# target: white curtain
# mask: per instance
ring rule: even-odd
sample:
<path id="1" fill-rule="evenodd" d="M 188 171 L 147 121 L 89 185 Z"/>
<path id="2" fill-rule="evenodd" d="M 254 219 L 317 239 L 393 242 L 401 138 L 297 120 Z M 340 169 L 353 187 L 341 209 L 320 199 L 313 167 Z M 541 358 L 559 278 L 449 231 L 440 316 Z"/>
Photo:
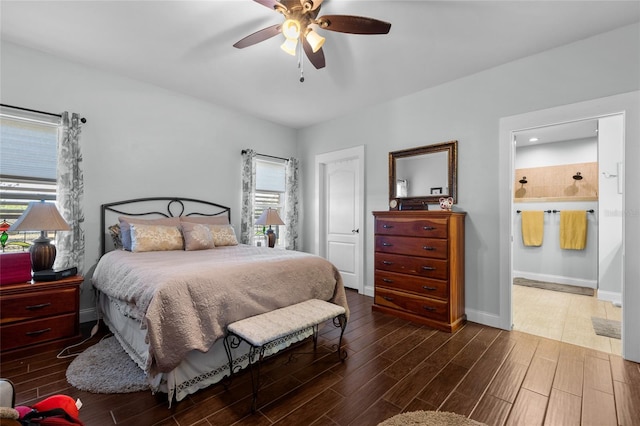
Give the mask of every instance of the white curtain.
<path id="1" fill-rule="evenodd" d="M 61 114 L 61 125 L 58 135 L 57 164 L 57 206 L 62 215 L 71 227 L 70 231 L 57 232 L 56 243 L 57 255 L 54 268 L 59 269 L 77 266 L 79 273 L 83 273 L 85 252 L 84 232 L 82 228 L 84 220 L 82 201 L 84 190 L 82 166 L 82 157 L 79 140 L 81 131 L 80 118 L 78 114 L 65 112 Z"/>
<path id="2" fill-rule="evenodd" d="M 288 250 L 299 250 L 300 248 L 298 229 L 299 207 L 299 160 L 291 156 L 286 163 L 285 177 L 286 181 L 285 186 L 285 216 L 284 221 L 286 225 L 286 233 L 285 248 Z"/>
<path id="3" fill-rule="evenodd" d="M 240 242 L 244 244 L 252 244 L 252 240 L 254 233 L 254 201 L 256 189 L 256 151 L 249 149 L 242 150 L 242 204 L 241 219 Z"/>

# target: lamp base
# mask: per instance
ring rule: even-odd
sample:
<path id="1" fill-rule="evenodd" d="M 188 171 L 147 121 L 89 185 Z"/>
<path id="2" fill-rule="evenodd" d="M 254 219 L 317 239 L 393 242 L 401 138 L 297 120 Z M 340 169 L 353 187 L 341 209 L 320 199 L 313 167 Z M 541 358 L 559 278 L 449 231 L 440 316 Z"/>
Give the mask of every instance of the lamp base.
<path id="1" fill-rule="evenodd" d="M 33 272 L 52 269 L 56 257 L 57 251 L 55 245 L 51 244 L 51 239 L 41 237 L 35 240 L 30 248 L 31 265 Z"/>
<path id="2" fill-rule="evenodd" d="M 266 238 L 267 236 L 268 247 L 272 248 L 275 246 L 276 240 L 276 235 L 272 228 L 265 231 Z"/>

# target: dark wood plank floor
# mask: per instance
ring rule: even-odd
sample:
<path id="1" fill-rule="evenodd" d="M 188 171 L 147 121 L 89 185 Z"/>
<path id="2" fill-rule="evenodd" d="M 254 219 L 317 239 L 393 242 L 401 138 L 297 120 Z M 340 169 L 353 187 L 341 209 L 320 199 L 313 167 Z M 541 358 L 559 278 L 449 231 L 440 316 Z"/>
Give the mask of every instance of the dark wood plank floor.
<path id="1" fill-rule="evenodd" d="M 57 360 L 54 352 L 35 354 L 28 358 L 3 363 L 0 374 L 16 383 L 18 404 L 29 405 L 51 394 L 63 393 L 82 400 L 81 419 L 89 426 L 120 424 L 127 425 L 372 425 L 401 412 L 422 409 L 452 411 L 491 425 L 640 425 L 640 365 L 623 360 L 617 356 L 517 332 L 509 332 L 470 323 L 453 335 L 371 311 L 372 299 L 349 290 L 348 294 L 351 316 L 345 336 L 348 358 L 341 364 L 332 350 L 339 332 L 329 323 L 322 329 L 318 351 L 312 355 L 310 342 L 270 359 L 262 368 L 264 386 L 260 392 L 257 413 L 250 415 L 251 389 L 248 373 L 239 375 L 228 390 L 217 384 L 169 407 L 164 394 L 152 395 L 148 392 L 114 395 L 100 395 L 79 391 L 69 386 L 64 377 L 70 360 Z"/>

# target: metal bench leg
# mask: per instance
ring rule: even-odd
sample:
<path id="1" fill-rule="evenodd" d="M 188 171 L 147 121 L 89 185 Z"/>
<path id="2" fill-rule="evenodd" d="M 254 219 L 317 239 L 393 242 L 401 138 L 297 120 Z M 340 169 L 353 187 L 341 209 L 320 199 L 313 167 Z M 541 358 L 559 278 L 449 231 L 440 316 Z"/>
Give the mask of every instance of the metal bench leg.
<path id="1" fill-rule="evenodd" d="M 260 367 L 264 356 L 265 346 L 257 347 L 251 346 L 249 357 L 249 365 L 251 377 L 252 389 L 252 402 L 251 409 L 252 413 L 255 413 L 257 406 L 257 402 L 258 392 L 260 388 Z M 257 354 L 257 359 L 255 367 L 253 361 Z M 254 372 L 254 367 L 256 371 Z"/>
<path id="2" fill-rule="evenodd" d="M 347 358 L 347 354 L 346 350 L 342 350 L 342 341 L 347 322 L 346 316 L 345 314 L 341 314 L 333 319 L 334 326 L 341 328 L 341 331 L 338 344 L 337 351 L 338 356 L 340 361 L 343 362 Z"/>

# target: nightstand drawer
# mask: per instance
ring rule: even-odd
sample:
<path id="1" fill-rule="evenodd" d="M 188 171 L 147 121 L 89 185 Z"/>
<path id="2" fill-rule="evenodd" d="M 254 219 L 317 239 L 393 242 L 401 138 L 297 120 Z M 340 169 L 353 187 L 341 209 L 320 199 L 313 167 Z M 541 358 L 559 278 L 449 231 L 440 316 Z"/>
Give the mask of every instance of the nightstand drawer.
<path id="1" fill-rule="evenodd" d="M 6 324 L 65 313 L 70 312 L 75 312 L 77 288 L 66 288 L 68 289 L 46 290 L 25 294 L 11 295 L 3 296 L 0 302 L 0 324 Z"/>
<path id="2" fill-rule="evenodd" d="M 448 317 L 449 307 L 447 302 L 393 291 L 380 288 L 375 288 L 375 303 L 378 305 L 406 311 L 411 313 L 441 321 L 446 321 Z"/>
<path id="3" fill-rule="evenodd" d="M 0 340 L 2 343 L 2 350 L 5 351 L 25 346 L 57 339 L 74 336 L 77 329 L 77 314 L 73 312 L 69 314 L 51 317 L 30 321 L 7 325 L 0 326 Z"/>
<path id="4" fill-rule="evenodd" d="M 379 235 L 375 237 L 375 248 L 376 252 L 392 253 L 441 259 L 448 259 L 448 254 L 447 250 L 448 244 L 446 239 L 423 238 L 396 236 Z"/>

